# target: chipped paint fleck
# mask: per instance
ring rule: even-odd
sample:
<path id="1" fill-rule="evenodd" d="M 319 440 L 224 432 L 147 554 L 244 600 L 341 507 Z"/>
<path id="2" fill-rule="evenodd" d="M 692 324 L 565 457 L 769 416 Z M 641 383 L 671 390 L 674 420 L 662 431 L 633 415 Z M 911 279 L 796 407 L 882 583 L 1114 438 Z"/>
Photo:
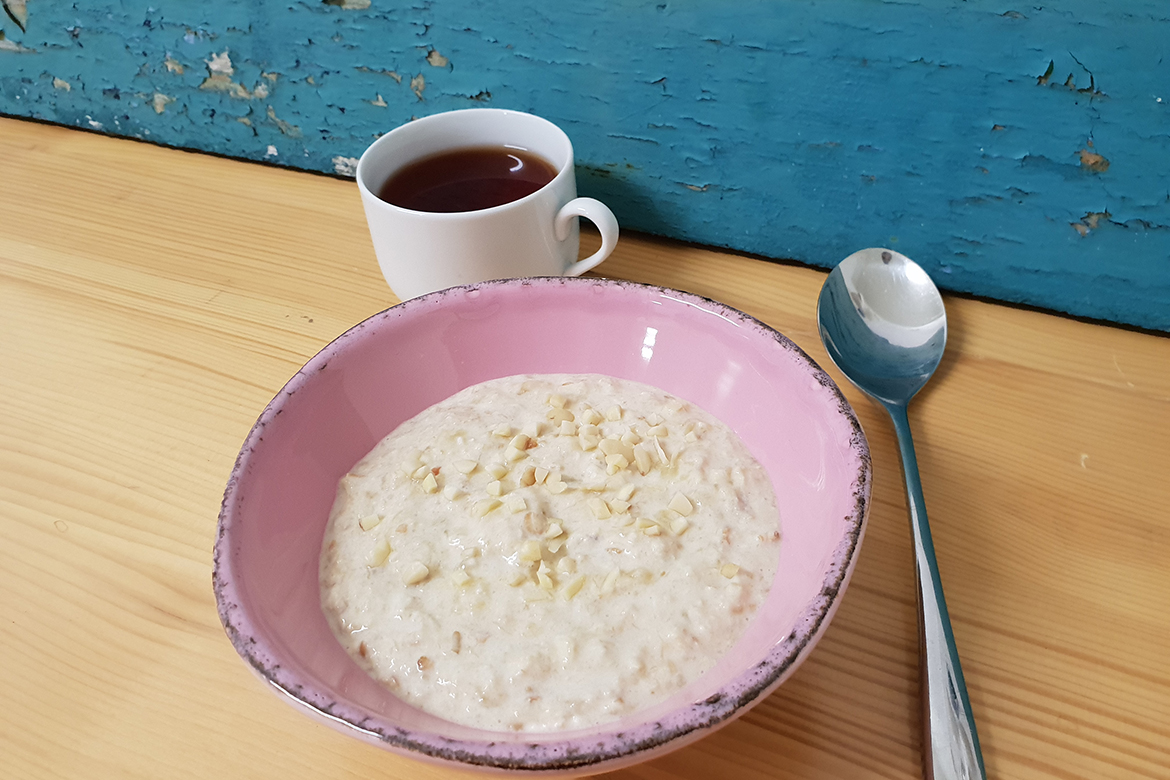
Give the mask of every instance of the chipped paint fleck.
<path id="1" fill-rule="evenodd" d="M 274 107 L 270 105 L 267 108 L 267 117 L 275 124 L 282 134 L 294 138 L 300 138 L 302 135 L 300 128 L 291 124 L 288 122 L 277 117 Z"/>
<path id="2" fill-rule="evenodd" d="M 443 55 L 437 50 L 431 49 L 427 55 L 426 60 L 431 66 L 443 68 L 448 66 L 449 62 L 448 58 Z"/>
<path id="3" fill-rule="evenodd" d="M 20 28 L 22 32 L 27 31 L 27 25 L 28 13 L 26 0 L 3 0 L 4 9 L 7 14 Z"/>
<path id="4" fill-rule="evenodd" d="M 426 87 L 426 80 L 424 75 L 421 73 L 411 79 L 410 84 L 411 89 L 420 101 L 424 100 L 423 93 Z"/>
<path id="5" fill-rule="evenodd" d="M 333 6 L 348 10 L 363 10 L 368 9 L 371 5 L 371 0 L 322 0 L 325 5 Z"/>
<path id="6" fill-rule="evenodd" d="M 1084 148 L 1079 151 L 1080 164 L 1085 168 L 1095 173 L 1102 173 L 1108 170 L 1110 166 L 1110 161 L 1101 155 L 1091 151 L 1087 148 Z M 1089 146 L 1093 146 L 1090 141 Z"/>
<path id="7" fill-rule="evenodd" d="M 1070 223 L 1073 228 L 1083 237 L 1088 235 L 1090 231 L 1097 229 L 1101 220 L 1108 220 L 1113 216 L 1108 210 L 1100 212 L 1089 212 L 1078 222 Z"/>
<path id="8" fill-rule="evenodd" d="M 168 54 L 164 60 L 164 64 L 168 72 L 178 75 L 182 75 L 185 71 L 185 67 L 171 56 Z"/>
<path id="9" fill-rule="evenodd" d="M 0 51 L 9 51 L 15 53 L 34 53 L 36 50 L 7 39 L 3 30 L 0 30 Z"/>
<path id="10" fill-rule="evenodd" d="M 268 145 L 265 153 L 265 157 L 274 157 L 278 156 L 278 152 L 275 145 Z"/>
<path id="11" fill-rule="evenodd" d="M 176 98 L 157 92 L 152 95 L 151 104 L 156 114 L 162 114 L 165 110 L 167 105 L 175 102 Z"/>
<path id="12" fill-rule="evenodd" d="M 53 81 L 53 85 L 55 89 L 62 90 L 67 92 L 71 91 L 72 87 L 68 81 L 54 76 Z"/>
<path id="13" fill-rule="evenodd" d="M 403 79 L 402 75 L 392 70 L 382 70 L 374 69 L 364 66 L 359 66 L 355 68 L 355 70 L 362 73 L 370 73 L 384 75 L 394 79 L 396 83 L 401 84 Z"/>
<path id="14" fill-rule="evenodd" d="M 229 55 L 229 50 L 223 52 L 218 54 L 214 53 L 205 62 L 211 74 L 223 74 L 228 77 L 234 73 L 234 68 Z"/>
<path id="15" fill-rule="evenodd" d="M 380 93 L 377 95 L 375 100 L 367 101 L 372 105 L 380 107 L 386 107 L 388 105 Z"/>
<path id="16" fill-rule="evenodd" d="M 353 157 L 335 156 L 332 160 L 334 167 L 334 172 L 339 175 L 353 178 L 352 177 L 356 176 L 356 169 L 360 158 Z"/>

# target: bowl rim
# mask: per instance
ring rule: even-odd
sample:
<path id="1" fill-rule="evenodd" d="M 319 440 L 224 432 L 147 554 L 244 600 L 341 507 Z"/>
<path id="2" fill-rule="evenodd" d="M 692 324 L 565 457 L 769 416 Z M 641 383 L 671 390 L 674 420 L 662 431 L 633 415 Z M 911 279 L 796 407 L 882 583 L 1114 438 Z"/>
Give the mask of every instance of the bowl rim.
<path id="1" fill-rule="evenodd" d="M 335 728 L 405 755 L 477 769 L 532 772 L 602 771 L 684 745 L 724 725 L 763 699 L 795 671 L 829 624 L 855 567 L 871 504 L 872 464 L 868 442 L 856 414 L 833 379 L 791 339 L 758 319 L 724 303 L 693 293 L 647 283 L 589 277 L 525 277 L 489 281 L 448 288 L 401 302 L 360 321 L 317 351 L 278 391 L 253 424 L 234 463 L 221 503 L 213 559 L 212 583 L 221 624 L 238 654 L 262 680 Z M 449 296 L 499 287 L 551 287 L 555 286 L 632 288 L 670 297 L 727 320 L 751 326 L 796 357 L 805 370 L 832 395 L 837 411 L 850 423 L 849 449 L 857 455 L 857 467 L 852 488 L 852 505 L 818 595 L 805 606 L 789 635 L 707 699 L 689 704 L 667 717 L 615 730 L 593 728 L 585 732 L 565 732 L 563 740 L 555 737 L 557 731 L 515 735 L 501 732 L 498 739 L 460 739 L 403 727 L 379 717 L 348 718 L 345 706 L 303 681 L 286 679 L 277 654 L 257 632 L 240 596 L 230 544 L 240 482 L 258 441 L 292 395 L 337 354 L 356 343 L 369 326 L 403 316 L 424 316 Z"/>

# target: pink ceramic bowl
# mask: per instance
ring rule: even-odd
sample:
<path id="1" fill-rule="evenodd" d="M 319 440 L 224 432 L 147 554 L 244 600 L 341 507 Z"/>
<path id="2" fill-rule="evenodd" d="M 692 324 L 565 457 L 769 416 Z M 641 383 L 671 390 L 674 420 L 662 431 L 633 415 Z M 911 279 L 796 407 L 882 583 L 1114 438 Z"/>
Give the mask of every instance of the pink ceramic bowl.
<path id="1" fill-rule="evenodd" d="M 226 489 L 215 550 L 214 584 L 221 621 L 238 652 L 256 673 L 297 707 L 350 735 L 403 754 L 468 767 L 529 773 L 591 774 L 634 763 L 689 744 L 746 711 L 790 676 L 823 634 L 846 587 L 862 540 L 869 503 L 871 468 L 867 442 L 852 410 L 829 376 L 786 337 L 735 309 L 682 292 L 626 282 L 568 278 L 541 278 L 493 282 L 432 293 L 384 311 L 346 332 L 307 363 L 263 411 L 243 447 Z M 772 477 L 781 515 L 780 562 L 773 588 L 744 637 L 715 668 L 663 703 L 600 728 L 548 734 L 487 732 L 446 722 L 399 701 L 357 666 L 331 634 L 319 604 L 318 561 L 323 533 L 339 479 L 383 437 L 416 412 L 474 383 L 517 373 L 600 373 L 648 383 L 704 408 L 730 425 Z"/>

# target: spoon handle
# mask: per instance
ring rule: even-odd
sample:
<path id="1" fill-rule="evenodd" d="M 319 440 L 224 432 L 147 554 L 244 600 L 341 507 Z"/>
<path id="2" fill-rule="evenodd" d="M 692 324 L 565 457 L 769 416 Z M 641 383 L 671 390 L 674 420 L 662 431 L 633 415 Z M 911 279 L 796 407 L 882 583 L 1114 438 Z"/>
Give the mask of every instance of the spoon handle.
<path id="1" fill-rule="evenodd" d="M 924 749 L 924 768 L 926 780 L 986 780 L 986 775 L 973 716 L 944 597 L 927 517 L 915 452 L 905 404 L 885 403 L 894 424 L 903 464 L 914 544 L 918 584 L 921 694 L 923 703 Z"/>

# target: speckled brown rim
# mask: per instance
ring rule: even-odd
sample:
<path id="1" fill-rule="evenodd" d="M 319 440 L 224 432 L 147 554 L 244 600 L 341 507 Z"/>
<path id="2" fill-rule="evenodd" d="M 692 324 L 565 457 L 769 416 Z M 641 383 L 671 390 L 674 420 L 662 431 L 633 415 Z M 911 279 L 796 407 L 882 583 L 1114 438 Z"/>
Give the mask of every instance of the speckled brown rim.
<path id="1" fill-rule="evenodd" d="M 647 757 L 674 748 L 714 730 L 745 711 L 787 678 L 804 659 L 806 650 L 826 628 L 852 572 L 868 516 L 872 469 L 867 439 L 851 407 L 832 378 L 795 343 L 758 319 L 712 299 L 673 289 L 622 280 L 555 277 L 534 277 L 493 281 L 442 290 L 394 306 L 349 329 L 310 359 L 270 402 L 252 428 L 236 460 L 224 494 L 214 555 L 213 585 L 220 619 L 235 649 L 260 677 L 314 714 L 359 737 L 406 754 L 483 769 L 528 773 L 601 772 L 635 755 Z M 734 321 L 750 325 L 799 358 L 819 384 L 832 393 L 839 413 L 847 419 L 851 428 L 849 448 L 857 455 L 858 468 L 852 488 L 853 507 L 845 519 L 847 530 L 834 553 L 820 591 L 796 621 L 796 628 L 761 660 L 706 699 L 675 711 L 667 717 L 619 731 L 550 740 L 461 740 L 398 727 L 375 714 L 338 701 L 296 679 L 258 634 L 240 601 L 227 545 L 241 498 L 236 487 L 267 425 L 282 413 L 284 404 L 309 378 L 350 345 L 368 326 L 432 309 L 447 296 L 473 290 L 517 286 L 599 286 L 638 289 L 675 298 Z"/>

